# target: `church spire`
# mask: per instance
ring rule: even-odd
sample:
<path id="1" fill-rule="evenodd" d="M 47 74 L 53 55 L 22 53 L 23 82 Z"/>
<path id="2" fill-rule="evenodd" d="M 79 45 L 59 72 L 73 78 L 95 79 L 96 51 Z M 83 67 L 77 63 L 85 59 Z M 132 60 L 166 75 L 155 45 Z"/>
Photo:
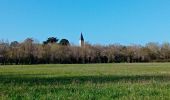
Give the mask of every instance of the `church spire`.
<path id="1" fill-rule="evenodd" d="M 84 46 L 84 38 L 82 32 L 81 33 L 80 39 L 79 43 L 81 47 Z"/>
<path id="2" fill-rule="evenodd" d="M 84 38 L 82 32 L 81 33 L 80 40 L 83 41 L 84 41 Z"/>

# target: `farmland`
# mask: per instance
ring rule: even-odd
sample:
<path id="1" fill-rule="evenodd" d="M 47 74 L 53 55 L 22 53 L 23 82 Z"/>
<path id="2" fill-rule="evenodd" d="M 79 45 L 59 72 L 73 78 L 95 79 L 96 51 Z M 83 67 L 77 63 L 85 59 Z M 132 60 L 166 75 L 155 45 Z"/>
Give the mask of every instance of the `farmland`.
<path id="1" fill-rule="evenodd" d="M 39 99 L 43 100 L 45 99 L 52 100 L 57 99 L 61 100 L 66 99 L 80 100 L 113 99 L 123 99 L 121 100 L 128 99 L 126 100 L 132 99 L 136 99 L 140 100 L 147 99 L 153 99 L 157 100 L 164 99 L 170 99 L 170 63 L 135 63 L 131 64 L 127 63 L 122 63 L 118 64 L 58 64 L 36 65 L 0 65 L 0 99 L 4 100 L 9 99 L 18 100 L 22 99 L 26 100 Z"/>

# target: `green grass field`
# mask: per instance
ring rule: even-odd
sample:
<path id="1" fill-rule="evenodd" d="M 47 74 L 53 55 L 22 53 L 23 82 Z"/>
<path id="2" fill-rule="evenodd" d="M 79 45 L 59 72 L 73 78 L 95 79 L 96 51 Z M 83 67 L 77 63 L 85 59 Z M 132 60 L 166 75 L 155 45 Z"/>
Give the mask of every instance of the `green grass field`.
<path id="1" fill-rule="evenodd" d="M 150 99 L 159 100 L 170 99 L 170 63 L 141 63 L 137 64 L 79 64 L 75 64 L 71 65 L 67 64 L 60 65 L 18 65 L 0 66 L 0 99 L 4 100 L 8 99 L 17 100 L 36 100 L 34 99 L 41 100 L 52 100 L 56 99 L 61 100 L 69 99 L 74 100 L 99 100 L 97 99 L 106 100 L 110 99 L 135 100 L 146 100 Z"/>

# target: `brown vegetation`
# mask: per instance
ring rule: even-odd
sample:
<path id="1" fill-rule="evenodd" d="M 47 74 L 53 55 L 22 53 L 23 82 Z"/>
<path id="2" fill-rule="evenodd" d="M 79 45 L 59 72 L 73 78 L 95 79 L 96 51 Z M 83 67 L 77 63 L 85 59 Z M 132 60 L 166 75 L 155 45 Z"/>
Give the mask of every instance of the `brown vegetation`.
<path id="1" fill-rule="evenodd" d="M 51 64 L 60 63 L 110 63 L 117 62 L 115 63 L 124 62 L 131 62 L 129 63 L 138 62 L 165 62 L 170 61 L 170 45 L 169 43 L 165 43 L 161 45 L 160 45 L 156 43 L 149 43 L 144 46 L 138 45 L 125 46 L 121 45 L 107 45 L 109 46 L 93 45 L 87 44 L 83 47 L 69 45 L 69 42 L 65 39 L 63 39 L 61 43 L 57 43 L 58 39 L 51 38 L 55 41 L 50 41 L 49 39 L 42 44 L 37 42 L 34 40 L 30 38 L 29 38 L 24 41 L 24 42 L 20 43 L 16 41 L 10 43 L 2 41 L 0 43 L 0 64 L 46 64 L 53 63 Z"/>

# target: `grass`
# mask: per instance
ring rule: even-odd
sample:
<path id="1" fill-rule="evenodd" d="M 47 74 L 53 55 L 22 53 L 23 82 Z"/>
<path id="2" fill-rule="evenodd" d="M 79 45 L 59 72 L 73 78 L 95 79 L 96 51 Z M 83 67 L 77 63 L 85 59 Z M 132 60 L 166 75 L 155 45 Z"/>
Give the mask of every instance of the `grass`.
<path id="1" fill-rule="evenodd" d="M 73 65 L 66 64 L 60 65 L 62 64 L 52 65 L 14 65 L 0 66 L 0 99 L 5 100 L 36 100 L 55 100 L 53 99 L 61 100 L 65 100 L 69 99 L 74 100 L 101 100 L 114 99 L 121 100 L 119 99 L 125 100 L 123 99 L 132 100 L 148 100 L 152 99 L 157 100 L 166 100 L 170 99 L 170 63 L 137 63 L 139 64 L 133 63 L 135 64 L 71 64 Z"/>

